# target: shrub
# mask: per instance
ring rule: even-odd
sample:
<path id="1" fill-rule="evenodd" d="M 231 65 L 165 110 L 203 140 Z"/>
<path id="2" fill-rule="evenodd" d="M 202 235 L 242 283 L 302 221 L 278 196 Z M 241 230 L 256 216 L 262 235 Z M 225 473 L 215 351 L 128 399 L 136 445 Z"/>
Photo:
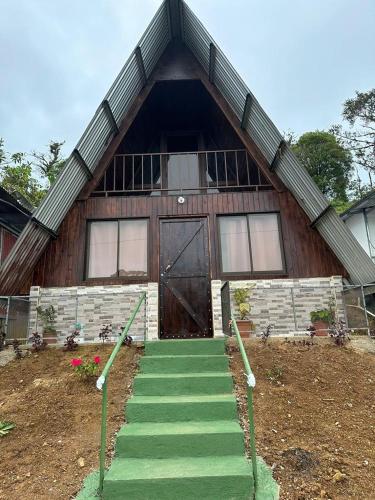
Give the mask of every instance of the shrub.
<path id="1" fill-rule="evenodd" d="M 5 340 L 6 338 L 6 334 L 5 332 L 1 330 L 0 333 L 0 350 L 1 352 L 4 348 L 6 344 Z"/>
<path id="2" fill-rule="evenodd" d="M 110 324 L 103 324 L 99 334 L 99 338 L 102 342 L 104 345 L 104 342 L 109 341 L 112 334 L 112 324 L 108 323 Z"/>
<path id="3" fill-rule="evenodd" d="M 38 352 L 46 349 L 48 345 L 48 344 L 42 337 L 38 332 L 33 332 L 29 338 L 29 339 L 32 343 L 32 349 L 34 352 Z"/>
<path id="4" fill-rule="evenodd" d="M 270 369 L 266 371 L 266 375 L 267 379 L 271 381 L 273 383 L 280 385 L 283 374 L 283 368 L 279 366 L 273 365 Z"/>
<path id="5" fill-rule="evenodd" d="M 350 342 L 349 332 L 345 325 L 344 321 L 340 319 L 340 320 L 336 321 L 329 329 L 329 335 L 337 346 L 341 346 L 345 345 L 349 340 Z"/>
<path id="6" fill-rule="evenodd" d="M 96 356 L 91 360 L 85 360 L 81 358 L 73 358 L 70 363 L 73 368 L 78 375 L 85 380 L 89 380 L 96 376 L 98 371 L 99 365 L 102 359 L 98 356 Z"/>
<path id="7" fill-rule="evenodd" d="M 72 351 L 77 349 L 79 345 L 76 341 L 80 334 L 80 330 L 76 328 L 73 332 L 73 333 L 67 336 L 64 343 L 64 349 L 67 351 Z"/>
<path id="8" fill-rule="evenodd" d="M 12 342 L 12 346 L 15 354 L 16 359 L 22 359 L 23 355 L 21 350 L 19 341 L 16 339 L 15 338 Z"/>
<path id="9" fill-rule="evenodd" d="M 271 330 L 273 327 L 273 325 L 269 324 L 263 332 L 262 330 L 261 337 L 262 342 L 266 343 L 269 338 L 271 335 Z"/>
<path id="10" fill-rule="evenodd" d="M 320 310 L 317 310 L 310 313 L 311 322 L 313 323 L 317 321 L 323 321 L 329 324 L 331 324 L 333 320 L 331 312 L 329 309 L 324 309 Z"/>

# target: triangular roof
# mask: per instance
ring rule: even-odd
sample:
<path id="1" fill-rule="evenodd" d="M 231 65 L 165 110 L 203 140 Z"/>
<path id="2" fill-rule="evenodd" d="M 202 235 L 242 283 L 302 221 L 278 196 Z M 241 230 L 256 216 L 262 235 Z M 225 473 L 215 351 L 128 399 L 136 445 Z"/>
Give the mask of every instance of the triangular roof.
<path id="1" fill-rule="evenodd" d="M 320 191 L 308 173 L 285 143 L 281 134 L 199 20 L 183 0 L 164 0 L 139 42 L 117 77 L 82 136 L 60 175 L 35 213 L 33 225 L 39 226 L 33 237 L 31 227 L 25 228 L 11 254 L 0 271 L 0 283 L 10 284 L 10 272 L 20 268 L 24 263 L 29 269 L 36 261 L 36 250 L 31 253 L 31 245 L 39 249 L 43 246 L 35 234 L 41 234 L 41 227 L 55 233 L 76 198 L 95 170 L 109 143 L 109 138 L 115 134 L 134 101 L 143 88 L 169 43 L 174 39 L 181 40 L 190 50 L 199 62 L 210 81 L 223 96 L 238 119 L 244 132 L 248 134 L 259 150 L 268 168 L 278 177 L 294 196 L 311 221 L 311 225 L 317 229 L 349 273 L 352 281 L 357 284 L 375 282 L 375 265 L 350 232 Z M 22 245 L 28 245 L 28 249 L 22 250 Z"/>

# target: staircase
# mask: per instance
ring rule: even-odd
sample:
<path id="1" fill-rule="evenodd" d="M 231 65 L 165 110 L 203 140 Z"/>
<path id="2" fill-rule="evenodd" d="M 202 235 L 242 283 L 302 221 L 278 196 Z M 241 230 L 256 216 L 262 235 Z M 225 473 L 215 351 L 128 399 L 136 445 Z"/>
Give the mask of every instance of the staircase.
<path id="1" fill-rule="evenodd" d="M 122 427 L 117 437 L 116 455 L 109 470 L 105 475 L 103 495 L 104 500 L 128 499 L 189 500 L 205 499 L 210 500 L 253 499 L 253 482 L 251 465 L 245 456 L 243 432 L 238 422 L 236 402 L 233 392 L 233 385 L 223 340 L 204 339 L 151 342 L 146 344 L 145 353 L 140 362 L 140 372 L 134 379 L 134 396 L 128 401 L 126 411 L 127 424 Z M 277 499 L 277 487 L 264 463 L 259 460 L 259 484 L 257 499 Z"/>

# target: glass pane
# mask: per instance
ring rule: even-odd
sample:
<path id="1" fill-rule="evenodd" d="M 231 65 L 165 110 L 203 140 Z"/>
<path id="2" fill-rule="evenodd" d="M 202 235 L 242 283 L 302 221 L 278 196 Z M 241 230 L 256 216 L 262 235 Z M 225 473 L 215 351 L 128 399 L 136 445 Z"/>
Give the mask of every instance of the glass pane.
<path id="1" fill-rule="evenodd" d="M 179 191 L 169 191 L 169 194 L 179 194 L 181 191 L 186 190 L 191 194 L 200 192 L 193 188 L 199 188 L 199 171 L 198 154 L 191 154 L 185 155 L 175 154 L 173 155 L 169 155 L 167 167 L 168 177 L 168 189 L 179 189 Z"/>
<path id="2" fill-rule="evenodd" d="M 283 269 L 282 257 L 280 245 L 278 218 L 277 214 L 254 214 L 248 216 L 251 242 L 251 246 L 253 269 L 255 271 L 279 271 Z"/>
<path id="3" fill-rule="evenodd" d="M 120 221 L 120 233 L 119 256 L 119 276 L 147 276 L 147 236 L 148 220 L 127 220 L 125 221 Z"/>
<path id="4" fill-rule="evenodd" d="M 114 157 L 114 163 L 115 183 L 115 190 L 117 191 L 121 191 L 124 189 L 123 184 L 123 174 L 124 170 L 123 166 L 124 162 L 124 157 L 122 156 L 117 156 L 119 157 Z"/>
<path id="5" fill-rule="evenodd" d="M 233 217 L 222 217 L 219 219 L 220 227 L 221 252 L 222 264 L 222 272 L 250 272 L 250 260 L 248 238 L 248 234 L 246 216 L 235 216 Z"/>
<path id="6" fill-rule="evenodd" d="M 88 278 L 101 277 L 111 277 L 117 275 L 117 241 L 118 225 L 117 221 L 105 221 L 101 222 L 91 222 L 90 227 L 89 256 L 88 271 Z"/>

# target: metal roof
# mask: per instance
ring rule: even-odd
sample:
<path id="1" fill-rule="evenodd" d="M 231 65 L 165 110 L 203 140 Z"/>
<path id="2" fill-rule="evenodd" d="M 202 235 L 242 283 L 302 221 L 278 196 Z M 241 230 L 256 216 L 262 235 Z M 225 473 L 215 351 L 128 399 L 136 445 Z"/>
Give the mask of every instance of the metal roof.
<path id="1" fill-rule="evenodd" d="M 371 191 L 371 192 L 355 203 L 348 209 L 339 216 L 344 220 L 348 219 L 353 214 L 361 212 L 366 209 L 374 208 L 375 206 L 375 190 Z"/>
<path id="2" fill-rule="evenodd" d="M 109 142 L 114 127 L 118 127 L 136 96 L 138 95 L 170 41 L 175 38 L 181 39 L 194 55 L 228 103 L 269 164 L 286 186 L 293 194 L 312 222 L 348 271 L 354 283 L 367 283 L 375 281 L 375 265 L 328 203 L 306 170 L 298 161 L 292 152 L 283 142 L 283 137 L 241 78 L 199 20 L 183 0 L 164 0 L 135 49 L 126 62 L 82 136 L 60 175 L 35 213 L 35 219 L 52 232 L 56 231 L 79 193 L 96 167 Z M 19 259 L 15 250 L 8 259 Z M 27 245 L 27 240 L 22 233 L 20 238 Z M 0 281 L 6 272 L 1 268 Z M 214 57 L 214 70 L 209 61 Z"/>

